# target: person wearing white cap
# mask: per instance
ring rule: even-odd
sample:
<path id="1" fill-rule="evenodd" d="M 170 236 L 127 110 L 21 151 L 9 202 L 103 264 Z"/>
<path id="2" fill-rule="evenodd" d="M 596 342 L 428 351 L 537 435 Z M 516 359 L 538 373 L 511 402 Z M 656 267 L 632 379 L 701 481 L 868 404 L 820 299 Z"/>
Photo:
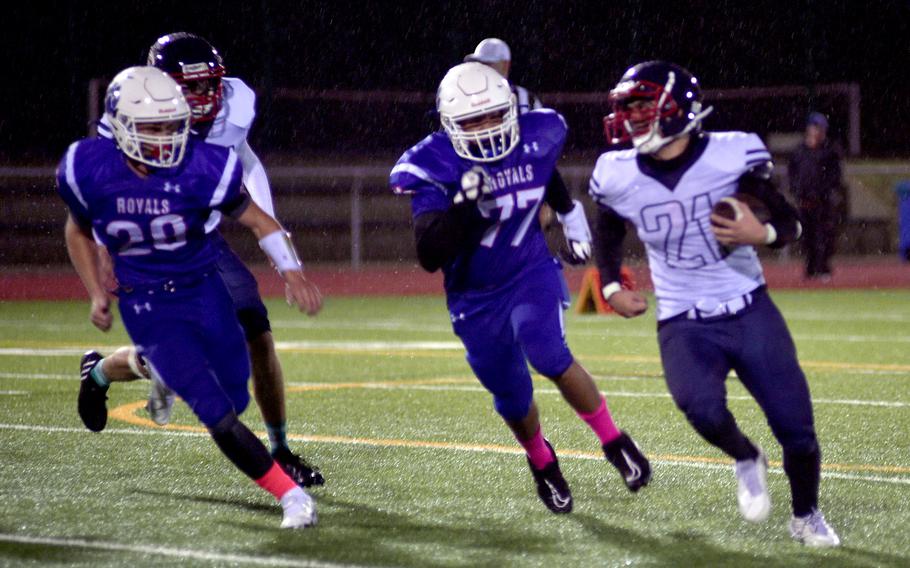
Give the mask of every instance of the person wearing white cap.
<path id="1" fill-rule="evenodd" d="M 511 52 L 509 46 L 503 40 L 496 38 L 486 38 L 477 45 L 474 52 L 465 56 L 464 61 L 468 62 L 472 61 L 483 63 L 496 70 L 499 74 L 508 79 L 511 66 Z M 531 110 L 544 108 L 539 98 L 525 88 L 510 82 L 517 99 L 519 113 L 522 114 Z"/>

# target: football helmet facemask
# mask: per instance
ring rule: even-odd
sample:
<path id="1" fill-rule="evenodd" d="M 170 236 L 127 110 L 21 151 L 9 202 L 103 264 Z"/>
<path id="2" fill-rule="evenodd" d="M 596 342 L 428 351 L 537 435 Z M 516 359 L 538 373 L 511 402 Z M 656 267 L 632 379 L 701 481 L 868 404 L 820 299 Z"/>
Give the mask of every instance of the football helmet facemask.
<path id="1" fill-rule="evenodd" d="M 191 112 L 180 87 L 169 75 L 153 67 L 130 67 L 117 74 L 108 87 L 105 98 L 105 113 L 111 126 L 114 139 L 120 150 L 131 159 L 153 167 L 168 168 L 177 166 L 182 160 L 188 139 Z"/>
<path id="2" fill-rule="evenodd" d="M 630 140 L 640 154 L 652 154 L 673 140 L 691 132 L 698 132 L 701 127 L 701 121 L 712 112 L 713 107 L 703 108 L 701 90 L 697 80 L 689 71 L 675 64 L 661 61 L 650 61 L 633 66 L 626 71 L 615 88 L 610 91 L 609 100 L 612 105 L 612 112 L 604 118 L 604 127 L 608 143 L 617 144 Z"/>
<path id="3" fill-rule="evenodd" d="M 157 67 L 172 76 L 181 86 L 192 111 L 192 122 L 212 121 L 221 109 L 223 102 L 223 85 L 221 79 L 226 73 L 221 54 L 203 38 L 187 32 L 178 32 L 161 36 L 150 48 L 148 54 L 147 65 Z"/>
<path id="4" fill-rule="evenodd" d="M 448 135 L 457 155 L 475 162 L 494 162 L 502 159 L 514 150 L 519 142 L 518 113 L 516 99 L 507 80 L 489 66 L 473 61 L 452 67 L 442 80 L 437 91 L 437 108 L 442 126 Z"/>

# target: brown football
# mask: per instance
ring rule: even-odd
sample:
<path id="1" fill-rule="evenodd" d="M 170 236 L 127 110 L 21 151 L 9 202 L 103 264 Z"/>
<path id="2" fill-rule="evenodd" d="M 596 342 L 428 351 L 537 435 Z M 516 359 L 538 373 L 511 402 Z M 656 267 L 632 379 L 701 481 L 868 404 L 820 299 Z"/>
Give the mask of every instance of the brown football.
<path id="1" fill-rule="evenodd" d="M 742 211 L 740 207 L 740 203 L 744 203 L 748 206 L 759 221 L 763 223 L 770 221 L 770 212 L 767 206 L 763 202 L 753 195 L 744 193 L 736 193 L 731 196 L 725 197 L 716 203 L 712 209 L 712 213 L 724 218 L 734 220 L 738 220 L 742 215 Z"/>

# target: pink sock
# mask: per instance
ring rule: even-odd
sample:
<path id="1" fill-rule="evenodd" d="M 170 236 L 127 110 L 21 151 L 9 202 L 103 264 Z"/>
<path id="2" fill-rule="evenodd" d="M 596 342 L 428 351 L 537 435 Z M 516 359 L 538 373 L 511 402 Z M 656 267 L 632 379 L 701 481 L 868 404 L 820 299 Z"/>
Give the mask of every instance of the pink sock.
<path id="1" fill-rule="evenodd" d="M 607 407 L 605 398 L 601 395 L 601 405 L 597 410 L 589 414 L 578 412 L 578 415 L 586 422 L 599 438 L 602 445 L 607 443 L 619 437 L 621 433 L 617 428 Z"/>
<path id="2" fill-rule="evenodd" d="M 289 491 L 297 486 L 294 482 L 277 463 L 273 462 L 272 466 L 265 475 L 255 480 L 258 485 L 269 492 L 279 500 Z"/>
<path id="3" fill-rule="evenodd" d="M 539 426 L 537 431 L 530 439 L 526 440 L 518 439 L 519 443 L 523 446 L 533 467 L 538 470 L 541 470 L 556 459 L 553 453 L 547 445 L 542 435 L 542 430 Z"/>

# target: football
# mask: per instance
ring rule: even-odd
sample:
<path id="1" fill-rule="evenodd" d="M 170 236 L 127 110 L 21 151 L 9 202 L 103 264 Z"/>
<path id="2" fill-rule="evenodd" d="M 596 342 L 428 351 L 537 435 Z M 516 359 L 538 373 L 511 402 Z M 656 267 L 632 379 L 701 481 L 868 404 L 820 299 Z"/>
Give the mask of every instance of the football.
<path id="1" fill-rule="evenodd" d="M 746 204 L 760 222 L 765 223 L 769 221 L 771 216 L 768 207 L 759 199 L 751 194 L 743 193 L 736 193 L 731 196 L 722 198 L 712 209 L 712 213 L 724 218 L 734 220 L 739 220 L 742 216 L 742 211 L 741 204 Z"/>

